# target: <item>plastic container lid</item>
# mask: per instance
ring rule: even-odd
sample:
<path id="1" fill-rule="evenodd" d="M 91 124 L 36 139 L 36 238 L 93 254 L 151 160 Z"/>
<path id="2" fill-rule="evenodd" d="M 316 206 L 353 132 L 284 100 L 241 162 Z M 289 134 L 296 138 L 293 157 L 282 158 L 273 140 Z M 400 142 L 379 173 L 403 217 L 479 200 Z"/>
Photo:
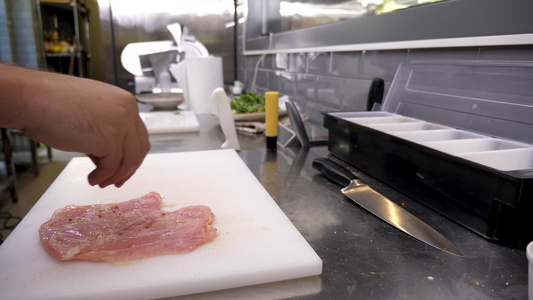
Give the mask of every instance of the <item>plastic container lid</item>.
<path id="1" fill-rule="evenodd" d="M 457 128 L 488 135 L 533 144 L 533 62 L 515 61 L 444 61 L 417 61 L 401 64 L 397 71 L 387 96 L 382 106 L 381 110 Z"/>

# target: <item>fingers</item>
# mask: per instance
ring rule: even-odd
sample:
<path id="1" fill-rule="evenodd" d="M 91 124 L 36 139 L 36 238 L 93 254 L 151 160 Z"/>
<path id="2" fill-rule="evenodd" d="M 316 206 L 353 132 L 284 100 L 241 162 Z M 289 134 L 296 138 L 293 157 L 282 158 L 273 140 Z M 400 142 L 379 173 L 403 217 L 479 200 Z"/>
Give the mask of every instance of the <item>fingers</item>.
<path id="1" fill-rule="evenodd" d="M 143 160 L 144 156 L 140 150 L 132 147 L 126 149 L 124 148 L 122 160 L 121 159 L 120 164 L 113 175 L 98 185 L 101 187 L 105 187 L 114 184 L 118 187 L 122 186 L 135 172 L 141 164 Z M 127 145 L 132 143 L 125 143 L 125 147 L 129 147 Z"/>
<path id="2" fill-rule="evenodd" d="M 90 156 L 92 161 L 95 163 L 96 167 L 88 176 L 89 184 L 95 186 L 93 185 L 97 185 L 103 188 L 109 185 L 106 181 L 110 180 L 114 175 L 120 166 L 120 159 L 116 152 L 114 155 L 110 155 L 102 157 Z"/>
<path id="3" fill-rule="evenodd" d="M 89 183 L 92 185 L 98 185 L 102 188 L 113 184 L 120 188 L 135 172 L 141 164 L 150 148 L 148 140 L 148 134 L 143 122 L 137 119 L 134 130 L 127 135 L 121 143 L 119 142 L 114 151 L 103 157 L 90 156 L 97 168 L 89 174 Z"/>
<path id="4" fill-rule="evenodd" d="M 109 183 L 110 184 L 115 184 L 116 187 L 121 187 L 135 172 L 139 168 L 150 149 L 150 145 L 148 141 L 148 133 L 146 128 L 144 124 L 140 118 L 138 118 L 135 123 L 136 129 L 132 139 L 127 139 L 124 144 L 124 156 L 121 167 L 123 170 L 122 172 L 127 175 L 118 181 Z M 117 178 L 121 178 L 118 175 Z M 116 172 L 119 173 L 120 171 Z"/>

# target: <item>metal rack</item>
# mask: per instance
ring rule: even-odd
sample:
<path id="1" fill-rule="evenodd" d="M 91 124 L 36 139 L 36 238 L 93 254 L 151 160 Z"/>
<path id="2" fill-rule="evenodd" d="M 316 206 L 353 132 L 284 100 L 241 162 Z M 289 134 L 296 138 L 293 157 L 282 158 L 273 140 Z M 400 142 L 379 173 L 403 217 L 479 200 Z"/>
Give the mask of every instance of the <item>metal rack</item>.
<path id="1" fill-rule="evenodd" d="M 90 42 L 89 41 L 89 11 L 86 7 L 83 0 L 36 0 L 37 14 L 39 35 L 43 37 L 41 48 L 46 66 L 45 67 L 61 73 L 88 78 L 92 77 Z M 44 42 L 45 31 L 48 31 L 52 29 L 61 30 L 67 30 L 72 34 L 73 38 L 72 45 L 74 49 L 70 52 L 59 52 L 57 53 L 45 51 Z"/>

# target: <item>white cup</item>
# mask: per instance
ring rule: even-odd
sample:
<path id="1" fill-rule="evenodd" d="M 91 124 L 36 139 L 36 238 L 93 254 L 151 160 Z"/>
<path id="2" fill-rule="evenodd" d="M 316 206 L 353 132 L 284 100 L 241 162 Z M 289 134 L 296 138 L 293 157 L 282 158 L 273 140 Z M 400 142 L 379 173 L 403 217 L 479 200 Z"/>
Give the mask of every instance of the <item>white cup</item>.
<path id="1" fill-rule="evenodd" d="M 197 113 L 205 114 L 210 113 L 212 104 L 211 100 L 211 96 L 215 89 L 219 88 L 223 88 L 223 80 L 222 57 L 196 57 L 186 58 L 175 66 L 169 69 L 177 81 L 179 85 L 183 90 L 187 109 Z"/>

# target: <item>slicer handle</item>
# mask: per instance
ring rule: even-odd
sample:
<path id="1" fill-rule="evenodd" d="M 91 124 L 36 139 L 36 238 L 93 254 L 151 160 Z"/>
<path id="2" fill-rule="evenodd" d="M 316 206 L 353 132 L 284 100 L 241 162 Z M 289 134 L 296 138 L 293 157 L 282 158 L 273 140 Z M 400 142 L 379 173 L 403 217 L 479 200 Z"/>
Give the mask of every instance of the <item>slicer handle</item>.
<path id="1" fill-rule="evenodd" d="M 314 169 L 318 170 L 320 172 L 329 179 L 334 182 L 344 187 L 349 185 L 352 180 L 358 178 L 354 174 L 347 169 L 340 165 L 326 158 L 318 158 L 313 161 L 312 165 Z"/>

